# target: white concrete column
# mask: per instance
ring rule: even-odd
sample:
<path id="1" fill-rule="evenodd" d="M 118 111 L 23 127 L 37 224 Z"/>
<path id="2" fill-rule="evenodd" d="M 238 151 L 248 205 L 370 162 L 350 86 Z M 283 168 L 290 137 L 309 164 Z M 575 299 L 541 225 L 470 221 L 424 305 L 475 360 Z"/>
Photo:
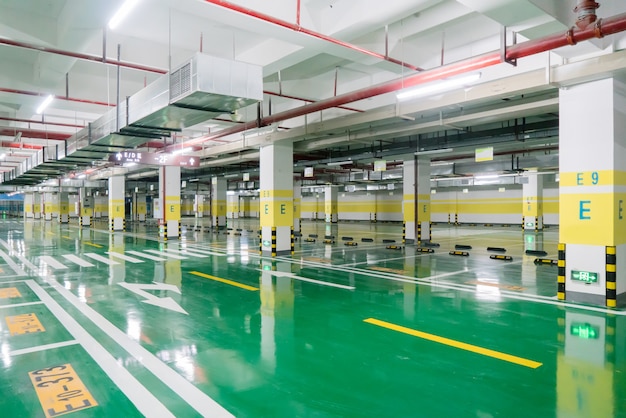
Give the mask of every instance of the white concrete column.
<path id="1" fill-rule="evenodd" d="M 94 204 L 93 198 L 90 194 L 89 190 L 85 188 L 79 188 L 79 226 L 91 226 L 93 214 Z"/>
<path id="2" fill-rule="evenodd" d="M 58 198 L 56 193 L 48 192 L 43 194 L 43 213 L 44 219 L 48 221 L 57 216 L 58 214 Z"/>
<path id="3" fill-rule="evenodd" d="M 302 180 L 294 180 L 294 184 L 293 191 L 294 195 L 293 200 L 294 218 L 293 223 L 294 228 L 294 232 L 301 232 L 301 211 L 302 193 L 301 188 L 302 184 Z"/>
<path id="4" fill-rule="evenodd" d="M 147 210 L 146 198 L 146 194 L 134 193 L 134 219 L 140 222 L 144 222 L 146 220 Z"/>
<path id="5" fill-rule="evenodd" d="M 261 228 L 260 249 L 262 254 L 274 256 L 280 255 L 293 254 L 293 147 L 292 143 L 284 144 L 280 143 L 261 147 L 260 154 L 260 222 Z"/>
<path id="6" fill-rule="evenodd" d="M 40 219 L 41 217 L 42 208 L 41 201 L 41 193 L 37 192 L 33 192 L 33 215 L 34 219 Z"/>
<path id="7" fill-rule="evenodd" d="M 181 234 L 180 224 L 181 214 L 181 169 L 177 166 L 159 167 L 159 197 L 161 204 L 161 225 L 160 236 L 166 240 L 172 238 L 180 238 Z"/>
<path id="8" fill-rule="evenodd" d="M 124 176 L 113 176 L 108 179 L 108 200 L 109 204 L 108 207 L 109 229 L 111 232 L 118 231 L 125 231 L 125 180 Z"/>
<path id="9" fill-rule="evenodd" d="M 403 199 L 404 241 L 409 243 L 416 242 L 419 244 L 424 241 L 429 241 L 431 237 L 430 228 L 430 159 L 426 158 L 419 158 L 404 161 L 403 166 Z"/>
<path id="10" fill-rule="evenodd" d="M 59 223 L 69 223 L 69 192 L 59 192 Z"/>
<path id="11" fill-rule="evenodd" d="M 431 171 L 429 158 L 419 157 L 417 161 L 417 202 L 416 206 L 417 224 L 417 229 L 416 233 L 418 243 L 425 241 L 430 241 L 431 237 L 430 225 L 431 217 L 431 186 L 430 177 Z"/>
<path id="12" fill-rule="evenodd" d="M 324 191 L 325 193 L 325 221 L 329 223 L 338 223 L 338 186 L 329 185 L 325 187 Z"/>
<path id="13" fill-rule="evenodd" d="M 227 217 L 231 219 L 235 219 L 239 217 L 239 195 L 235 192 L 231 191 L 227 193 Z"/>
<path id="14" fill-rule="evenodd" d="M 415 211 L 416 201 L 415 197 L 416 175 L 416 167 L 414 158 L 403 161 L 403 242 L 408 243 L 414 243 L 416 239 L 416 224 Z"/>
<path id="15" fill-rule="evenodd" d="M 25 218 L 34 218 L 34 194 L 32 193 L 25 193 L 24 198 L 24 214 Z"/>
<path id="16" fill-rule="evenodd" d="M 559 90 L 560 135 L 559 166 L 560 171 L 559 196 L 559 247 L 558 298 L 563 299 L 612 307 L 625 305 L 626 299 L 626 85 L 614 78 L 608 78 Z"/>
<path id="17" fill-rule="evenodd" d="M 226 203 L 227 197 L 226 193 L 227 189 L 227 180 L 221 177 L 213 177 L 212 180 L 211 208 L 213 225 L 216 228 L 226 228 Z"/>
<path id="18" fill-rule="evenodd" d="M 195 216 L 196 218 L 200 218 L 204 217 L 204 207 L 205 197 L 206 196 L 197 194 L 196 196 L 195 194 L 194 208 Z"/>
<path id="19" fill-rule="evenodd" d="M 537 174 L 537 170 L 533 169 L 524 173 L 523 187 L 523 223 L 525 231 L 536 232 L 543 230 L 543 177 Z"/>

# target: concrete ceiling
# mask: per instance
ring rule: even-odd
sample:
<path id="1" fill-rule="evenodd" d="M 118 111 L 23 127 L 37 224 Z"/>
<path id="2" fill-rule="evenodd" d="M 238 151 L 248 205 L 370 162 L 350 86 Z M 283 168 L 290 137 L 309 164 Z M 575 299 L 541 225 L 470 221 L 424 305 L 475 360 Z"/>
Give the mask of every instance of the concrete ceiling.
<path id="1" fill-rule="evenodd" d="M 0 38 L 115 59 L 119 44 L 122 60 L 164 70 L 182 63 L 200 49 L 207 54 L 257 64 L 263 67 L 264 91 L 282 95 L 264 95 L 263 114 L 278 113 L 315 101 L 407 76 L 416 72 L 405 66 L 200 0 L 142 0 L 116 30 L 104 29 L 123 0 L 0 0 Z M 626 48 L 626 37 L 623 33 L 519 60 L 517 68 L 504 63 L 483 71 L 478 93 L 452 92 L 402 104 L 390 93 L 346 105 L 349 109 L 333 108 L 284 121 L 262 132 L 246 132 L 246 137 L 260 140 L 242 141 L 242 134 L 227 136 L 218 141 L 206 141 L 196 155 L 212 160 L 207 166 L 220 168 L 219 159 L 239 160 L 232 157 L 271 140 L 294 140 L 296 150 L 316 153 L 315 157 L 327 157 L 331 151 L 344 157 L 385 141 L 402 144 L 415 137 L 434 147 L 442 136 L 510 127 L 513 119 L 528 124 L 558 119 L 558 103 L 551 102 L 559 85 L 546 78 L 546 67 L 568 65 L 591 57 L 608 55 Z M 388 0 L 382 3 L 374 0 L 236 0 L 231 3 L 295 25 L 299 2 L 301 27 L 425 70 L 499 49 L 502 25 L 519 34 L 518 42 L 564 31 L 575 23 L 576 15 L 571 11 L 577 0 Z M 71 135 L 106 112 L 116 101 L 117 70 L 116 66 L 0 44 L 0 118 L 0 128 L 30 129 Z M 121 68 L 120 97 L 131 96 L 159 76 L 153 72 Z M 185 130 L 169 141 L 183 141 L 234 126 L 229 114 Z M 599 17 L 607 17 L 626 12 L 624 0 L 600 1 Z M 78 100 L 55 100 L 42 117 L 35 112 L 45 94 L 70 97 Z M 59 145 L 59 141 L 21 136 L 20 142 L 41 145 Z M 256 106 L 241 110 L 242 122 L 256 119 Z M 610 74 L 620 74 L 624 68 L 610 68 Z M 541 83 L 530 75 L 543 73 Z M 13 136 L 4 136 L 1 141 L 14 141 Z M 70 165 L 63 170 L 81 169 Z M 22 93 L 5 91 L 18 88 Z M 7 169 L 0 160 L 0 171 Z"/>

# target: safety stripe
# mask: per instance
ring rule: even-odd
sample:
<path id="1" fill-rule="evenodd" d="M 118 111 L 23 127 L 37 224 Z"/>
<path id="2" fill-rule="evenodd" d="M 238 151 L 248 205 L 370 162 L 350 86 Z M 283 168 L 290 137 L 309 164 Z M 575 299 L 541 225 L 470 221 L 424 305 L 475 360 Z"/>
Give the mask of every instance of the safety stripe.
<path id="1" fill-rule="evenodd" d="M 606 249 L 606 307 L 617 307 L 616 274 L 616 246 L 607 246 Z"/>
<path id="2" fill-rule="evenodd" d="M 566 295 L 565 282 L 566 275 L 565 252 L 566 247 L 564 243 L 558 243 L 558 260 L 557 293 L 557 298 L 560 300 L 565 300 Z"/>

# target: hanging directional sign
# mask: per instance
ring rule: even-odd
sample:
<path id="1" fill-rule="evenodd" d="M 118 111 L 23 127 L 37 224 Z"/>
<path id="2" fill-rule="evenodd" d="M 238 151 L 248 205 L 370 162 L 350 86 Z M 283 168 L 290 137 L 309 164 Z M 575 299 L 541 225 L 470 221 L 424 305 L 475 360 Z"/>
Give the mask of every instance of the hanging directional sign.
<path id="1" fill-rule="evenodd" d="M 132 151 L 122 151 L 109 155 L 109 161 L 122 164 L 127 163 L 132 163 L 149 165 L 170 166 L 193 167 L 199 167 L 200 162 L 198 156 L 190 156 L 176 155 L 165 153 L 151 153 Z"/>

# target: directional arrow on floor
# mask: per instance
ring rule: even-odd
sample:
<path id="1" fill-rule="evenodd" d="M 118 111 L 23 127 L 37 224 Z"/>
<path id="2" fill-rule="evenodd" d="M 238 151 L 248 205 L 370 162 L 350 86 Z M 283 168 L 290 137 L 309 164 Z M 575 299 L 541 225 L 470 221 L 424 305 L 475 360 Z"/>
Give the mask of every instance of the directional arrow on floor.
<path id="1" fill-rule="evenodd" d="M 163 297 L 165 298 L 158 297 L 146 291 L 148 290 L 153 291 L 171 291 L 180 294 L 180 291 L 178 287 L 174 285 L 160 283 L 148 284 L 119 283 L 119 285 L 132 292 L 146 299 L 141 302 L 188 315 L 188 314 L 175 300 L 170 297 Z"/>

